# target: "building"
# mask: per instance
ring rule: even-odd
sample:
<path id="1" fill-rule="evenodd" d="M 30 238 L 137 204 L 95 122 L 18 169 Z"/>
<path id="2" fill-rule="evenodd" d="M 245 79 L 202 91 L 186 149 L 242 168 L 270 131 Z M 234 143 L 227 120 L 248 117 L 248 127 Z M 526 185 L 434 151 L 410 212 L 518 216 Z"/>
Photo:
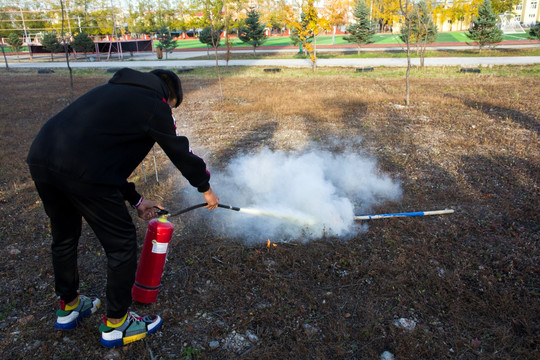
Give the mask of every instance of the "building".
<path id="1" fill-rule="evenodd" d="M 540 8 L 538 4 L 540 0 L 522 0 L 522 3 L 518 5 L 514 8 L 514 13 L 516 16 L 516 20 L 520 22 L 524 26 L 528 27 L 533 26 L 540 21 Z"/>

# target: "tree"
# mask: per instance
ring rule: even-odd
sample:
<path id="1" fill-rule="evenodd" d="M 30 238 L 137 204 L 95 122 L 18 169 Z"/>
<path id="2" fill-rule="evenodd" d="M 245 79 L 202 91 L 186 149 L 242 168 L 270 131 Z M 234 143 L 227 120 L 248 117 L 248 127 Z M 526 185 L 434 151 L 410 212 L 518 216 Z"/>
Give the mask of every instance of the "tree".
<path id="1" fill-rule="evenodd" d="M 400 0 L 375 0 L 369 3 L 373 5 L 371 5 L 372 15 L 372 19 L 379 19 L 379 30 L 382 32 L 391 30 L 394 22 L 398 20 L 400 9 Z"/>
<path id="2" fill-rule="evenodd" d="M 62 49 L 62 45 L 59 42 L 57 38 L 56 33 L 54 33 L 48 32 L 50 33 L 45 33 L 42 39 L 42 44 L 44 49 L 50 51 L 51 53 L 51 61 L 55 61 L 53 56 L 54 52 L 58 52 Z"/>
<path id="3" fill-rule="evenodd" d="M 22 45 L 22 41 L 16 33 L 12 32 L 13 33 L 10 33 L 7 39 L 7 42 L 10 46 L 12 50 L 16 52 L 17 56 L 18 59 L 19 57 L 19 50 L 21 49 Z"/>
<path id="4" fill-rule="evenodd" d="M 260 22 L 259 18 L 260 14 L 252 8 L 251 8 L 247 15 L 245 22 L 245 26 L 241 26 L 239 33 L 239 38 L 242 42 L 250 44 L 253 46 L 253 53 L 255 57 L 256 47 L 260 46 L 265 42 L 267 38 L 265 34 L 265 27 Z"/>
<path id="5" fill-rule="evenodd" d="M 3 56 L 5 61 L 6 69 L 9 69 L 9 67 L 6 55 L 5 53 L 4 44 L 1 44 L 0 42 L 0 48 L 1 46 Z"/>
<path id="6" fill-rule="evenodd" d="M 220 99 L 223 100 L 223 91 L 219 66 L 218 47 L 220 44 L 220 37 L 223 30 L 223 11 L 226 0 L 203 0 L 203 18 L 204 24 L 210 28 L 207 40 L 211 40 L 211 43 L 214 49 L 215 63 L 216 70 L 220 92 Z"/>
<path id="7" fill-rule="evenodd" d="M 350 35 L 342 38 L 349 42 L 357 44 L 358 50 L 358 55 L 360 55 L 361 49 L 362 44 L 368 44 L 373 42 L 372 38 L 375 32 L 372 28 L 371 20 L 370 22 L 369 17 L 369 9 L 364 0 L 357 0 L 353 11 L 353 15 L 356 21 L 357 22 L 348 26 L 347 31 Z"/>
<path id="8" fill-rule="evenodd" d="M 512 13 L 515 6 L 521 4 L 523 0 L 494 0 L 492 1 L 492 5 L 493 11 L 497 14 L 503 14 L 507 12 L 508 12 Z"/>
<path id="9" fill-rule="evenodd" d="M 478 12 L 478 16 L 473 19 L 472 23 L 472 27 L 466 35 L 472 40 L 477 41 L 479 48 L 479 52 L 481 52 L 482 48 L 488 45 L 496 44 L 502 41 L 503 37 L 503 33 L 497 24 L 498 18 L 491 6 L 491 0 L 483 0 Z"/>
<path id="10" fill-rule="evenodd" d="M 404 25 L 407 29 L 405 38 L 406 44 L 407 66 L 406 73 L 406 92 L 405 105 L 408 106 L 410 105 L 410 80 L 411 58 L 410 48 L 411 30 L 411 11 L 410 0 L 399 0 L 400 12 L 404 19 Z"/>
<path id="11" fill-rule="evenodd" d="M 76 35 L 75 35 L 70 45 L 76 52 L 82 52 L 86 55 L 87 52 L 93 52 L 94 50 L 94 43 L 87 33 L 83 32 L 80 33 Z"/>
<path id="12" fill-rule="evenodd" d="M 223 30 L 225 33 L 225 43 L 226 51 L 225 55 L 226 65 L 228 66 L 231 56 L 232 49 L 234 42 L 231 38 L 231 35 L 237 27 L 238 21 L 238 16 L 240 9 L 240 1 L 228 2 L 224 7 L 223 22 Z"/>
<path id="13" fill-rule="evenodd" d="M 317 37 L 321 31 L 329 29 L 328 21 L 323 18 L 319 18 L 314 4 L 314 0 L 307 0 L 304 4 L 302 8 L 301 18 L 300 21 L 294 21 L 290 24 L 293 30 L 291 37 L 293 44 L 301 44 L 308 54 L 312 63 L 312 70 L 316 72 L 317 68 L 316 62 L 317 60 L 317 51 L 316 43 Z"/>
<path id="14" fill-rule="evenodd" d="M 437 28 L 433 21 L 431 12 L 426 2 L 422 0 L 418 3 L 414 5 L 410 15 L 411 24 L 411 28 L 409 29 L 406 24 L 401 29 L 400 39 L 405 42 L 407 41 L 406 37 L 408 36 L 410 30 L 410 42 L 416 44 L 417 48 L 417 52 L 420 56 L 420 66 L 423 67 L 426 48 L 426 45 L 435 41 L 437 36 Z"/>
<path id="15" fill-rule="evenodd" d="M 349 0 L 329 0 L 325 2 L 325 18 L 328 19 L 329 24 L 332 28 L 332 45 L 336 44 L 335 43 L 335 38 L 336 30 L 339 25 L 343 25 L 347 23 L 346 19 L 349 8 Z"/>
<path id="16" fill-rule="evenodd" d="M 290 37 L 292 45 L 299 45 L 300 47 L 299 53 L 301 54 L 303 51 L 303 49 L 307 49 L 307 45 L 313 41 L 313 34 L 310 33 L 307 28 L 307 22 L 305 18 L 305 14 L 301 12 L 300 18 L 301 16 L 300 22 L 295 21 L 291 21 L 291 25 L 292 29 Z"/>
<path id="17" fill-rule="evenodd" d="M 165 50 L 166 58 L 167 60 L 168 58 L 168 53 L 173 51 L 172 50 L 177 47 L 177 41 L 172 39 L 173 38 L 169 30 L 165 27 L 161 27 L 158 31 L 157 34 L 157 38 L 159 41 L 159 47 L 163 50 Z"/>
<path id="18" fill-rule="evenodd" d="M 272 30 L 278 32 L 283 36 L 283 31 L 287 26 L 289 22 L 288 18 L 290 14 L 292 6 L 286 2 L 289 0 L 275 0 L 275 6 L 271 7 L 270 11 L 268 15 L 268 23 L 270 27 L 271 25 Z"/>
<path id="19" fill-rule="evenodd" d="M 158 28 L 156 20 L 155 3 L 151 2 L 147 0 L 136 0 L 136 4 L 130 4 L 128 16 L 127 21 L 130 31 L 141 34 L 142 33 L 150 33 Z"/>
<path id="20" fill-rule="evenodd" d="M 59 47 L 63 47 L 66 60 L 66 63 L 69 71 L 70 83 L 70 98 L 72 101 L 74 97 L 73 80 L 73 74 L 72 69 L 70 65 L 69 58 L 69 53 L 68 42 L 66 41 L 64 27 L 65 19 L 64 4 L 63 0 L 60 0 L 61 12 L 61 35 L 62 41 Z M 51 55 L 52 57 L 52 52 Z"/>
<path id="21" fill-rule="evenodd" d="M 457 0 L 453 2 L 451 7 L 444 9 L 444 16 L 445 20 L 449 21 L 450 25 L 450 31 L 456 31 L 463 29 L 457 24 L 462 24 L 467 15 L 467 11 L 472 11 L 471 2 L 470 0 Z M 444 7 L 444 3 L 440 4 Z M 456 26 L 454 29 L 454 25 Z"/>
<path id="22" fill-rule="evenodd" d="M 530 28 L 529 34 L 531 38 L 540 40 L 540 22 L 537 22 L 534 26 Z"/>
<path id="23" fill-rule="evenodd" d="M 200 32 L 199 37 L 199 41 L 202 43 L 207 45 L 207 49 L 211 47 L 216 48 L 220 46 L 221 45 L 221 41 L 220 37 L 221 33 L 221 30 L 216 30 L 209 26 L 207 27 L 206 27 Z"/>

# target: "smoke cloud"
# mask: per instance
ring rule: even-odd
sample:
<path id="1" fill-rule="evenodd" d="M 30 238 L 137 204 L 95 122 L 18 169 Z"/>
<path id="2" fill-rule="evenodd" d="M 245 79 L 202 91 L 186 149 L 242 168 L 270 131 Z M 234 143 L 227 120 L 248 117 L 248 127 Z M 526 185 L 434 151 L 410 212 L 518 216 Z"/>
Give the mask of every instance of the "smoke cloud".
<path id="1" fill-rule="evenodd" d="M 242 208 L 242 213 L 218 208 L 210 213 L 212 225 L 226 236 L 242 239 L 249 243 L 264 242 L 268 239 L 274 242 L 294 240 L 304 241 L 329 236 L 348 238 L 359 231 L 359 226 L 355 225 L 355 215 L 368 213 L 374 206 L 389 200 L 398 200 L 401 196 L 400 184 L 378 170 L 376 161 L 368 156 L 349 151 L 339 153 L 317 150 L 309 150 L 301 152 L 291 152 L 273 151 L 265 147 L 258 153 L 239 156 L 233 159 L 222 173 L 212 173 L 212 187 L 219 197 L 221 203 Z"/>

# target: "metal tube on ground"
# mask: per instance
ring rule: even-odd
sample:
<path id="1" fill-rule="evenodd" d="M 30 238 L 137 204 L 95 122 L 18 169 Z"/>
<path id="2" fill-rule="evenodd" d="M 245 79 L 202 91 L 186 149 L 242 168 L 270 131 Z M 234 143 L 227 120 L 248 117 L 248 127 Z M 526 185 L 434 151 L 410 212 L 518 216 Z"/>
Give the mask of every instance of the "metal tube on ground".
<path id="1" fill-rule="evenodd" d="M 417 212 L 395 213 L 384 214 L 368 215 L 361 215 L 355 216 L 355 220 L 359 221 L 364 220 L 381 219 L 385 218 L 402 217 L 428 216 L 432 215 L 436 215 L 449 214 L 454 213 L 454 209 L 446 209 L 442 210 L 429 211 Z"/>

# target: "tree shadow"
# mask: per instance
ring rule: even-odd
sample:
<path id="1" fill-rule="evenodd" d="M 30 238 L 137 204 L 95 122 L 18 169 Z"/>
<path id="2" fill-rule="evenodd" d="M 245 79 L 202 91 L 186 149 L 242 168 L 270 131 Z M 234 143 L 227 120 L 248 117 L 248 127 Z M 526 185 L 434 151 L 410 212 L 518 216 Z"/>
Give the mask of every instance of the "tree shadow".
<path id="1" fill-rule="evenodd" d="M 326 101 L 329 108 L 341 109 L 331 119 L 311 113 L 306 113 L 301 115 L 306 125 L 307 132 L 311 141 L 323 147 L 330 147 L 334 151 L 341 151 L 346 146 L 350 145 L 350 140 L 356 139 L 362 135 L 363 124 L 362 119 L 367 115 L 367 103 L 359 101 L 350 101 L 344 98 L 334 98 Z"/>
<path id="2" fill-rule="evenodd" d="M 538 134 L 540 134 L 540 122 L 534 117 L 530 115 L 524 113 L 520 111 L 505 107 L 498 106 L 487 102 L 481 102 L 468 99 L 466 100 L 461 100 L 463 103 L 471 108 L 480 110 L 487 115 L 491 117 L 508 118 L 528 130 L 536 132 Z"/>
<path id="3" fill-rule="evenodd" d="M 272 121 L 257 126 L 253 128 L 244 130 L 245 134 L 229 146 L 220 151 L 215 154 L 217 164 L 223 164 L 228 163 L 232 157 L 239 153 L 251 151 L 267 146 L 271 148 L 273 147 L 270 141 L 273 137 L 278 127 L 278 122 Z"/>
<path id="4" fill-rule="evenodd" d="M 512 227 L 520 226 L 526 229 L 536 231 L 540 230 L 540 217 L 538 213 L 538 200 L 540 196 L 540 190 L 538 182 L 540 178 L 540 165 L 524 159 L 500 156 L 492 158 L 477 155 L 462 157 L 464 178 L 476 192 L 477 196 L 474 200 L 475 206 L 470 209 L 475 212 L 475 216 L 488 220 L 491 228 L 497 228 L 502 231 Z"/>

